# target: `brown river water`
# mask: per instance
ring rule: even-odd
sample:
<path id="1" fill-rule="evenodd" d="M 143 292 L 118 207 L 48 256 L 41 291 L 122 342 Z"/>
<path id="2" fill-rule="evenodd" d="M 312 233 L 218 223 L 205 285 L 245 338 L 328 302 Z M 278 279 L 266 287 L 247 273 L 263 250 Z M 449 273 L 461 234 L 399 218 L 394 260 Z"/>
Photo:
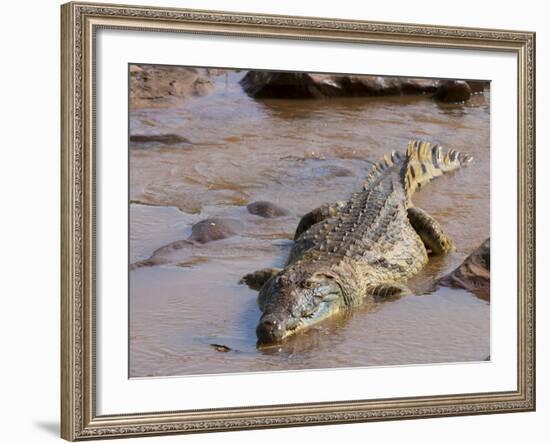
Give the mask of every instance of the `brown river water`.
<path id="1" fill-rule="evenodd" d="M 236 219 L 243 223 L 239 235 L 222 240 L 185 247 L 173 253 L 169 264 L 130 270 L 129 376 L 136 377 L 202 374 L 481 361 L 490 357 L 490 304 L 465 291 L 445 288 L 426 294 L 431 281 L 451 271 L 489 235 L 490 150 L 489 91 L 475 96 L 465 105 L 442 105 L 426 97 L 396 97 L 307 100 L 253 100 L 243 93 L 238 81 L 246 72 L 229 72 L 212 78 L 217 86 L 210 96 L 186 100 L 176 107 L 134 110 L 129 117 L 131 134 L 179 134 L 191 142 L 168 146 L 157 143 L 130 144 L 130 262 L 146 259 L 158 247 L 189 236 L 192 224 L 212 216 Z M 426 268 L 407 285 L 416 293 L 373 306 L 364 306 L 329 320 L 277 346 L 257 350 L 255 330 L 260 314 L 256 301 L 257 292 L 237 283 L 244 274 L 265 267 L 282 266 L 290 248 L 293 234 L 301 215 L 325 203 L 344 199 L 360 187 L 371 161 L 377 161 L 392 149 L 404 151 L 410 138 L 420 138 L 471 153 L 475 161 L 468 167 L 437 179 L 414 196 L 414 203 L 437 218 L 458 248 L 446 257 L 432 259 Z M 289 216 L 267 219 L 248 213 L 246 204 L 260 200 L 270 201 L 289 210 Z M 222 353 L 210 344 L 229 347 Z"/>

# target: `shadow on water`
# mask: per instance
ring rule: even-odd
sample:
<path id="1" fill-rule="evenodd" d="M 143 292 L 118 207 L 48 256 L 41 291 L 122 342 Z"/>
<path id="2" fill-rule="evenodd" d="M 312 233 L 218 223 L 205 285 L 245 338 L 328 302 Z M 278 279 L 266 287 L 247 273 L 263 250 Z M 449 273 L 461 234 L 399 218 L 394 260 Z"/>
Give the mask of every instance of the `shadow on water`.
<path id="1" fill-rule="evenodd" d="M 382 308 L 384 304 L 393 302 L 401 297 L 396 296 L 384 301 L 378 300 L 376 304 L 369 302 L 363 304 L 355 309 L 343 310 L 319 323 L 288 337 L 281 342 L 267 345 L 257 343 L 255 331 L 262 313 L 257 305 L 257 292 L 250 300 L 241 305 L 242 311 L 238 321 L 242 328 L 242 334 L 235 345 L 234 351 L 254 354 L 258 353 L 264 356 L 274 356 L 291 358 L 297 354 L 306 359 L 308 354 L 322 348 L 326 349 L 339 344 L 345 340 L 345 336 L 338 333 L 347 326 L 354 317 L 364 316 L 366 321 L 369 313 Z M 227 346 L 231 348 L 229 343 L 219 343 Z"/>
<path id="2" fill-rule="evenodd" d="M 261 313 L 257 303 L 258 292 L 246 289 L 247 297 L 239 300 L 235 323 L 238 329 L 225 334 L 201 335 L 194 336 L 193 340 L 213 356 L 218 355 L 228 363 L 237 359 L 255 360 L 268 359 L 266 369 L 277 365 L 294 364 L 299 368 L 314 367 L 310 365 L 309 359 L 318 354 L 329 354 L 334 350 L 347 345 L 345 341 L 349 339 L 347 329 L 353 329 L 358 326 L 372 330 L 377 330 L 379 326 L 368 325 L 375 319 L 371 316 L 399 302 L 409 302 L 434 294 L 433 277 L 422 274 L 408 282 L 411 293 L 367 302 L 353 309 L 343 311 L 309 328 L 299 332 L 278 343 L 267 345 L 258 345 L 255 332 Z M 461 259 L 458 255 L 449 257 L 432 257 L 425 270 L 432 276 L 446 272 L 451 263 Z M 234 282 L 227 287 L 227 293 L 241 291 L 246 287 Z M 446 289 L 444 293 L 451 298 L 465 292 Z M 364 337 L 366 347 L 380 339 L 375 336 Z M 323 367 L 337 367 L 342 366 L 327 360 Z M 220 320 L 222 324 L 231 320 L 221 313 Z M 184 332 L 180 340 L 187 341 Z"/>
<path id="3" fill-rule="evenodd" d="M 265 356 L 276 356 L 286 358 L 291 358 L 296 355 L 306 359 L 308 354 L 314 351 L 327 346 L 327 337 L 332 345 L 341 342 L 343 338 L 335 333 L 339 328 L 343 328 L 348 323 L 352 316 L 351 311 L 343 311 L 335 316 L 296 334 L 288 337 L 283 341 L 279 343 L 257 345 L 257 352 Z"/>
<path id="4" fill-rule="evenodd" d="M 289 119 L 315 119 L 328 113 L 352 117 L 369 106 L 369 98 L 334 98 L 332 99 L 315 99 L 293 100 L 264 99 L 256 100 L 258 107 L 266 113 L 266 117 L 280 119 L 286 121 Z"/>
<path id="5" fill-rule="evenodd" d="M 239 338 L 238 345 L 245 347 L 241 351 L 253 354 L 255 353 L 256 341 L 256 335 L 255 331 L 261 314 L 257 301 L 257 293 L 254 293 L 249 300 L 242 304 L 242 312 L 240 313 L 238 321 L 242 329 Z"/>
<path id="6" fill-rule="evenodd" d="M 409 96 L 365 97 L 347 97 L 331 98 L 286 100 L 276 99 L 255 99 L 255 104 L 262 111 L 266 112 L 266 117 L 276 118 L 286 121 L 289 119 L 314 119 L 330 115 L 355 120 L 359 120 L 359 116 L 368 114 L 373 110 L 390 108 L 394 106 L 399 106 L 402 110 L 408 106 L 412 106 L 420 104 L 424 102 L 431 104 L 433 99 L 426 95 L 411 95 Z M 464 107 L 464 104 L 447 105 L 443 104 L 442 108 L 447 109 L 459 109 Z"/>
<path id="7" fill-rule="evenodd" d="M 377 300 L 376 302 L 370 301 L 356 308 L 343 310 L 331 317 L 326 319 L 319 323 L 288 337 L 279 343 L 256 345 L 257 352 L 265 356 L 276 356 L 290 358 L 296 357 L 306 359 L 311 352 L 328 351 L 344 343 L 345 339 L 345 335 L 341 333 L 345 328 L 350 327 L 353 320 L 367 322 L 369 314 L 382 309 L 384 305 L 400 300 L 401 296 L 393 296 L 383 301 Z M 330 361 L 326 361 L 326 367 L 331 367 Z"/>

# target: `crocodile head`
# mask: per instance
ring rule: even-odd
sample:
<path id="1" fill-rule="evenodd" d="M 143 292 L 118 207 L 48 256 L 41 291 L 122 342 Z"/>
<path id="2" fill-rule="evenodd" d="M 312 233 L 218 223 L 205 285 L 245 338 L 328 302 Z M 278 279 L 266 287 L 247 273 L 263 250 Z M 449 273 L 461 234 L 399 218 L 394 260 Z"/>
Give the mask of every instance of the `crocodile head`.
<path id="1" fill-rule="evenodd" d="M 256 332 L 259 344 L 269 344 L 278 342 L 291 335 L 323 320 L 339 311 L 343 305 L 342 290 L 335 276 L 320 272 L 296 272 L 292 270 L 286 270 L 271 278 L 261 289 L 258 300 L 262 313 Z"/>

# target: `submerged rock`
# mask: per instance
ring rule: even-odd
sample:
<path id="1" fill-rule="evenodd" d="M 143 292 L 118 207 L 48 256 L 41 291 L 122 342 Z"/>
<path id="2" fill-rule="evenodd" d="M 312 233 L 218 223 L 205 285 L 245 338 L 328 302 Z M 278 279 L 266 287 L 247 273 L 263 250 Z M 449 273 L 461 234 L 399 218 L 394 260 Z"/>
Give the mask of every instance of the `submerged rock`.
<path id="1" fill-rule="evenodd" d="M 449 274 L 439 280 L 439 285 L 444 286 L 465 289 L 475 294 L 480 298 L 486 300 L 490 300 L 490 237 L 473 252 L 469 255 L 459 267 Z"/>
<path id="2" fill-rule="evenodd" d="M 355 176 L 355 173 L 351 170 L 342 166 L 336 165 L 327 165 L 319 167 L 313 169 L 312 172 L 314 176 L 329 177 L 350 177 Z"/>
<path id="3" fill-rule="evenodd" d="M 447 103 L 456 103 L 463 102 L 469 100 L 472 94 L 471 88 L 468 83 L 464 81 L 454 80 L 445 80 L 439 84 L 433 98 L 439 101 Z"/>
<path id="4" fill-rule="evenodd" d="M 210 346 L 214 348 L 216 351 L 221 352 L 228 352 L 232 351 L 232 349 L 225 345 L 223 345 L 215 343 L 211 343 Z"/>
<path id="5" fill-rule="evenodd" d="M 436 89 L 437 81 L 428 79 L 413 79 L 393 77 L 357 75 L 339 75 L 277 72 L 249 71 L 240 82 L 243 89 L 250 97 L 257 98 L 305 99 L 336 97 L 359 97 L 422 94 L 433 93 Z"/>
<path id="6" fill-rule="evenodd" d="M 199 222 L 192 226 L 192 232 L 188 240 L 200 243 L 207 243 L 212 241 L 224 239 L 236 235 L 243 225 L 240 221 L 234 219 L 214 218 L 209 218 Z"/>
<path id="7" fill-rule="evenodd" d="M 155 142 L 169 145 L 182 144 L 180 143 L 188 144 L 192 143 L 184 137 L 180 136 L 176 134 L 154 134 L 150 135 L 144 134 L 134 134 L 129 136 L 130 142 L 137 143 L 146 143 Z"/>
<path id="8" fill-rule="evenodd" d="M 208 218 L 193 225 L 191 235 L 186 239 L 178 240 L 170 243 L 155 250 L 149 258 L 134 263 L 130 265 L 130 270 L 166 264 L 170 263 L 174 263 L 173 253 L 182 249 L 191 247 L 197 243 L 202 244 L 231 237 L 237 234 L 243 227 L 243 223 L 238 220 L 221 218 Z M 193 261 L 181 262 L 181 260 L 175 260 L 180 267 L 189 267 L 201 261 Z"/>
<path id="9" fill-rule="evenodd" d="M 285 209 L 273 203 L 265 201 L 257 201 L 251 203 L 247 205 L 248 212 L 254 215 L 257 215 L 261 217 L 268 218 L 280 217 L 283 216 L 288 215 L 289 212 Z"/>

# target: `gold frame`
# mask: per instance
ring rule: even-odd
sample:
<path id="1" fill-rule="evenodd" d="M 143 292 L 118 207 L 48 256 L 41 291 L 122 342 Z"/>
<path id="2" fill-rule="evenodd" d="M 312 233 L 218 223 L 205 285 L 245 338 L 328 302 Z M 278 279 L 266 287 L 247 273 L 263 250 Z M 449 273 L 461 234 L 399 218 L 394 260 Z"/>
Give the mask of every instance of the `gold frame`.
<path id="1" fill-rule="evenodd" d="M 168 434 L 311 425 L 523 411 L 533 411 L 535 407 L 535 34 L 531 32 L 465 28 L 265 15 L 84 3 L 68 3 L 61 7 L 62 37 L 61 41 L 62 113 L 61 237 L 62 241 L 61 354 L 61 437 L 72 441 L 98 438 Z M 95 412 L 95 265 L 94 76 L 94 34 L 100 28 L 197 33 L 222 35 L 349 42 L 504 51 L 516 53 L 518 61 L 518 352 L 518 382 L 516 391 L 405 398 L 214 409 L 99 416 Z"/>

